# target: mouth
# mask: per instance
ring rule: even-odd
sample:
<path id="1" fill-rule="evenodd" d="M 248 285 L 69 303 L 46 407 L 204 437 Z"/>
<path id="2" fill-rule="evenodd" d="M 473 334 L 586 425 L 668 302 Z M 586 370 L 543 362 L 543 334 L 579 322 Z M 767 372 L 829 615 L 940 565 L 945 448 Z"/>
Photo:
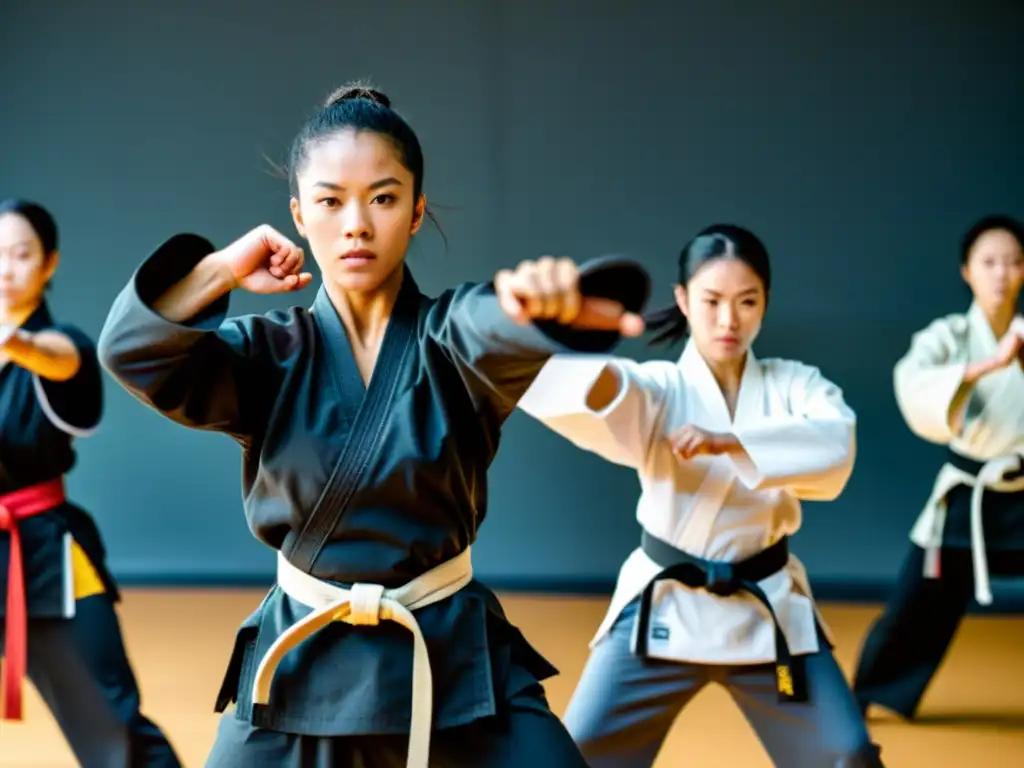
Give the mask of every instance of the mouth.
<path id="1" fill-rule="evenodd" d="M 739 343 L 739 338 L 734 336 L 723 336 L 715 339 L 716 342 L 723 344 L 731 345 L 735 345 Z"/>
<path id="2" fill-rule="evenodd" d="M 373 252 L 365 249 L 360 249 L 347 252 L 341 256 L 341 260 L 348 264 L 365 264 L 375 260 L 376 256 Z"/>

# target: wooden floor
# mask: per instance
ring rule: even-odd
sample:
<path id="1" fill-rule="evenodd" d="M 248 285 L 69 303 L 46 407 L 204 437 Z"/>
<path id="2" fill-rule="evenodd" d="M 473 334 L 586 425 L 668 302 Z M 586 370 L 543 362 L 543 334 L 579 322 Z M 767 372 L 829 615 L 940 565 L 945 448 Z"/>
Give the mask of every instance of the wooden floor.
<path id="1" fill-rule="evenodd" d="M 910 726 L 890 719 L 872 719 L 873 736 L 883 747 L 888 768 L 981 768 L 1024 765 L 1024 618 L 977 617 L 966 621 L 955 647 L 926 699 L 922 722 Z M 201 768 L 213 738 L 217 720 L 211 709 L 235 629 L 263 595 L 249 591 L 138 591 L 127 591 L 120 611 L 128 645 L 142 689 L 145 711 L 167 729 L 187 768 Z M 706 689 L 679 718 L 655 768 L 772 768 L 751 731 L 721 689 Z M 509 596 L 503 599 L 510 616 L 563 673 L 547 685 L 553 708 L 561 715 L 585 660 L 587 643 L 605 608 L 605 600 Z M 56 727 L 34 690 L 29 691 L 25 724 L 0 723 L 0 768 L 56 768 L 76 765 Z M 838 656 L 848 672 L 875 607 L 825 606 L 824 611 L 839 640 Z M 188 632 L 177 631 L 187 616 Z"/>

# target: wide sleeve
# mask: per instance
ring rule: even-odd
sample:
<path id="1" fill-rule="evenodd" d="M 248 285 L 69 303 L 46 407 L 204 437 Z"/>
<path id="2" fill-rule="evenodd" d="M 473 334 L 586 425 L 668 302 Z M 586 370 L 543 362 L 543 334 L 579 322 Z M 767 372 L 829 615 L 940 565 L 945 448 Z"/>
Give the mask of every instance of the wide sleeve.
<path id="1" fill-rule="evenodd" d="M 666 376 L 659 375 L 659 366 L 655 363 L 640 364 L 629 360 L 604 356 L 574 356 L 556 355 L 546 363 L 518 404 L 519 408 L 580 448 L 594 453 L 611 462 L 636 469 L 642 466 L 663 414 L 667 388 Z M 601 409 L 594 409 L 588 403 L 591 390 L 608 367 L 614 369 L 619 386 L 611 401 Z"/>
<path id="2" fill-rule="evenodd" d="M 59 381 L 50 379 L 34 374 L 33 379 L 39 404 L 50 423 L 67 434 L 77 437 L 88 437 L 98 428 L 103 412 L 103 402 L 102 373 L 97 354 L 96 346 L 90 337 L 75 326 L 61 324 L 50 329 L 67 337 L 75 347 L 80 361 L 78 370 L 71 378 Z"/>
<path id="3" fill-rule="evenodd" d="M 553 354 L 570 352 L 593 353 L 608 352 L 620 342 L 622 336 L 616 331 L 580 330 L 548 321 L 519 325 L 501 309 L 492 283 L 464 285 L 449 292 L 444 302 L 440 302 L 433 322 L 434 336 L 455 363 L 475 400 L 487 399 L 502 407 L 506 413 L 511 411 L 548 360 Z M 583 265 L 580 271 L 580 291 L 585 296 L 595 296 L 620 301 L 629 311 L 640 312 L 647 300 L 648 276 L 640 267 L 627 262 L 620 262 L 609 268 L 607 264 Z"/>
<path id="4" fill-rule="evenodd" d="M 893 375 L 895 396 L 899 410 L 909 428 L 916 436 L 935 444 L 946 444 L 956 436 L 955 416 L 970 391 L 962 385 L 967 363 L 952 360 L 957 347 L 955 336 L 946 320 L 938 320 L 913 335 L 909 349 L 894 367 Z"/>
<path id="5" fill-rule="evenodd" d="M 784 411 L 735 428 L 733 433 L 744 449 L 745 457 L 733 458 L 740 481 L 751 490 L 779 488 L 788 490 L 803 500 L 829 501 L 838 497 L 851 476 L 856 452 L 855 429 L 856 415 L 845 401 L 841 389 L 823 376 L 816 367 L 789 362 L 787 371 L 774 371 L 786 390 L 788 405 Z"/>
<path id="6" fill-rule="evenodd" d="M 224 296 L 184 323 L 170 322 L 152 309 L 155 300 L 188 273 L 215 248 L 202 237 L 186 234 L 173 236 L 155 251 L 140 267 L 115 300 L 99 339 L 99 358 L 104 368 L 133 396 L 175 422 L 190 428 L 224 432 L 239 440 L 246 440 L 264 428 L 277 384 L 274 368 L 269 363 L 267 329 L 259 316 L 227 320 L 228 296 Z"/>

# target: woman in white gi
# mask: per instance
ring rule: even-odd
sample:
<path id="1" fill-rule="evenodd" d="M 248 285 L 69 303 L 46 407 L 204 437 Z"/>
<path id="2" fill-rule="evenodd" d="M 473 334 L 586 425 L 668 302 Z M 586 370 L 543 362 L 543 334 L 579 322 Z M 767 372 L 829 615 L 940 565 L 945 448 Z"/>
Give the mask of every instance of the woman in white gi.
<path id="1" fill-rule="evenodd" d="M 910 430 L 921 439 L 948 447 L 947 456 L 923 510 L 911 532 L 911 543 L 893 596 L 866 637 L 853 688 L 864 712 L 873 703 L 909 719 L 914 717 L 923 696 L 950 645 L 973 594 L 980 604 L 992 603 L 989 575 L 1024 575 L 1024 376 L 1020 362 L 1024 324 L 1018 313 L 1018 299 L 1024 280 L 1024 224 L 1007 217 L 993 216 L 978 221 L 963 237 L 960 273 L 974 296 L 968 311 L 939 318 L 913 336 L 909 350 L 895 366 L 894 380 L 897 403 Z"/>
<path id="2" fill-rule="evenodd" d="M 821 625 L 802 565 L 788 553 L 787 538 L 801 526 L 801 499 L 830 500 L 838 496 L 851 474 L 855 451 L 855 416 L 837 387 L 812 366 L 787 359 L 757 359 L 749 347 L 760 329 L 770 290 L 770 259 L 758 237 L 740 227 L 716 224 L 700 232 L 682 251 L 674 305 L 647 323 L 661 334 L 654 342 L 690 337 L 679 360 L 639 362 L 609 357 L 555 357 L 549 362 L 518 405 L 578 446 L 637 471 L 642 489 L 636 515 L 643 528 L 642 544 L 626 559 L 608 612 L 591 646 L 593 650 L 564 719 L 592 768 L 651 767 L 677 714 L 708 682 L 727 687 L 777 766 L 788 768 L 874 767 L 883 765 Z"/>

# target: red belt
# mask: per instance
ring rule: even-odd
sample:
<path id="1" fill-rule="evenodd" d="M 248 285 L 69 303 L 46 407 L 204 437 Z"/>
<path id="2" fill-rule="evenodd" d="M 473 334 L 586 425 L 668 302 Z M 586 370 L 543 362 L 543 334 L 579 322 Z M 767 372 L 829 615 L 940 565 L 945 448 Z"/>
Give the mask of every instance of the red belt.
<path id="1" fill-rule="evenodd" d="M 9 565 L 6 604 L 6 632 L 3 669 L 3 718 L 9 720 L 22 720 L 22 684 L 26 674 L 27 656 L 27 614 L 24 570 L 21 539 L 18 525 L 19 521 L 47 511 L 65 502 L 63 477 L 28 487 L 0 496 L 0 531 L 7 531 L 10 535 Z"/>

